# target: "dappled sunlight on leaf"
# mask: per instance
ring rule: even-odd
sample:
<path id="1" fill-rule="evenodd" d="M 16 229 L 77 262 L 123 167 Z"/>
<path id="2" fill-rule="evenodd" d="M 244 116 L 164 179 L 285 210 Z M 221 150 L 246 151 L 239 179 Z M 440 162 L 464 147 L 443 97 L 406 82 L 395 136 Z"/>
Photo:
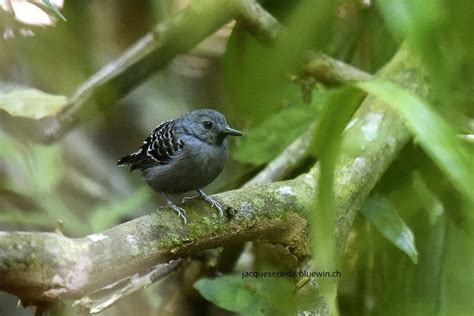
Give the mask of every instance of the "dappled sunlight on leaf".
<path id="1" fill-rule="evenodd" d="M 20 90 L 15 90 L 4 94 L 0 94 L 0 109 L 4 110 L 13 116 L 27 117 L 34 119 L 38 119 L 56 114 L 59 111 L 65 106 L 67 99 L 65 96 L 53 95 L 34 89 L 22 89 Z"/>

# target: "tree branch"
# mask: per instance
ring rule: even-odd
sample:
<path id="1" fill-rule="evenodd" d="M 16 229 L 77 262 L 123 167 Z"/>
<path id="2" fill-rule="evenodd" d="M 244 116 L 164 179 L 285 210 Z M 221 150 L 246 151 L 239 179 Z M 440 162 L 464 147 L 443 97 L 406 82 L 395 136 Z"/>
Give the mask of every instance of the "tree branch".
<path id="1" fill-rule="evenodd" d="M 311 76 L 326 84 L 333 85 L 351 82 L 368 80 L 372 78 L 372 75 L 342 62 L 334 59 L 322 53 L 311 53 L 307 61 L 304 65 L 302 71 L 303 75 Z"/>
<path id="2" fill-rule="evenodd" d="M 163 278 L 170 274 L 183 265 L 185 259 L 180 258 L 165 264 L 159 264 L 151 268 L 150 270 L 143 274 L 136 273 L 132 276 L 127 277 L 103 288 L 97 290 L 78 300 L 73 303 L 73 306 L 80 306 L 81 309 L 85 309 L 89 313 L 93 314 L 101 312 L 112 305 L 120 299 L 146 287 Z"/>
<path id="3" fill-rule="evenodd" d="M 311 128 L 293 141 L 284 151 L 269 163 L 256 175 L 243 186 L 249 186 L 268 183 L 281 180 L 286 177 L 302 163 L 305 157 L 307 157 L 307 151 L 311 142 L 313 132 L 313 128 Z"/>
<path id="4" fill-rule="evenodd" d="M 312 193 L 304 180 L 292 181 L 255 188 L 232 191 L 216 196 L 224 205 L 233 207 L 239 211 L 232 218 L 219 218 L 214 209 L 209 209 L 203 201 L 184 205 L 188 214 L 189 225 L 184 226 L 175 213 L 165 207 L 160 207 L 158 212 L 120 225 L 99 234 L 90 235 L 84 238 L 72 239 L 55 233 L 3 232 L 0 236 L 0 289 L 10 292 L 20 297 L 26 303 L 53 301 L 66 298 L 77 298 L 122 278 L 160 263 L 164 263 L 206 249 L 248 240 L 256 240 L 262 238 L 282 243 L 292 248 L 296 256 L 307 256 L 307 249 L 299 238 L 296 233 L 304 230 L 306 223 L 301 214 L 309 206 L 304 204 Z"/>
<path id="5" fill-rule="evenodd" d="M 254 0 L 201 0 L 191 2 L 188 7 L 180 12 L 173 18 L 158 25 L 152 33 L 148 34 L 139 40 L 118 58 L 105 66 L 81 85 L 77 89 L 68 100 L 64 108 L 54 116 L 49 116 L 39 120 L 24 118 L 13 117 L 4 111 L 0 111 L 0 121 L 7 130 L 19 136 L 26 137 L 38 142 L 49 143 L 57 140 L 81 118 L 90 118 L 96 111 L 106 109 L 127 94 L 156 71 L 162 69 L 176 56 L 190 50 L 207 37 L 230 21 L 235 18 L 245 21 L 256 34 L 267 37 L 273 36 L 278 31 L 278 22 Z"/>

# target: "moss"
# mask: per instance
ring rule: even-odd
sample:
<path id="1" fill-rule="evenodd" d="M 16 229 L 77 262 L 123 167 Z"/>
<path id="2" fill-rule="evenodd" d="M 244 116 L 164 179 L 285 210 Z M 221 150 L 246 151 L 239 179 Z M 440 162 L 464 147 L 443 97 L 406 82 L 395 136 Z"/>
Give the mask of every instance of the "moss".
<path id="1" fill-rule="evenodd" d="M 40 249 L 44 248 L 44 246 L 41 239 L 26 239 L 24 235 L 19 234 L 11 238 L 3 238 L 0 244 L 0 248 L 5 254 L 1 256 L 5 259 L 0 262 L 0 269 L 11 269 L 24 270 L 33 268 L 39 265 L 38 259 L 33 250 L 36 249 Z"/>

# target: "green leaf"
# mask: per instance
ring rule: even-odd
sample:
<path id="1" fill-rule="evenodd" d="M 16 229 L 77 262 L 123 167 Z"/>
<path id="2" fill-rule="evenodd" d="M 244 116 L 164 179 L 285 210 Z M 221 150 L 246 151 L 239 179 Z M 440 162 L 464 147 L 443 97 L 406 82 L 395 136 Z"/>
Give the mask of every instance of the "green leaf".
<path id="1" fill-rule="evenodd" d="M 54 4 L 53 4 L 48 0 L 43 0 L 43 3 L 48 6 L 49 9 L 61 19 L 66 22 L 67 22 L 67 20 L 64 16 Z"/>
<path id="2" fill-rule="evenodd" d="M 365 202 L 361 209 L 362 213 L 377 229 L 385 237 L 398 248 L 408 255 L 415 264 L 418 263 L 418 253 L 415 244 L 414 236 L 410 228 L 405 224 L 389 200 L 380 195 L 372 195 Z"/>
<path id="3" fill-rule="evenodd" d="M 442 1 L 436 0 L 432 1 L 414 0 L 387 0 L 376 2 L 377 6 L 381 12 L 386 23 L 394 35 L 400 39 L 408 38 L 413 47 L 421 54 L 423 63 L 429 67 L 430 72 L 438 78 L 449 71 L 439 65 L 447 66 L 447 62 L 444 57 L 441 45 L 432 45 L 437 42 L 445 42 L 449 38 L 444 38 L 449 27 L 446 23 L 446 14 L 447 8 Z"/>
<path id="4" fill-rule="evenodd" d="M 146 202 L 150 198 L 151 192 L 147 187 L 143 187 L 136 191 L 128 198 L 124 200 L 120 200 L 109 205 L 100 206 L 96 209 L 92 211 L 92 215 L 90 219 L 90 223 L 93 228 L 93 232 L 98 232 L 107 229 L 114 225 L 119 221 L 121 217 L 134 212 Z"/>
<path id="5" fill-rule="evenodd" d="M 321 258 L 318 260 L 319 268 L 329 270 L 334 268 L 334 259 L 335 242 L 334 227 L 335 223 L 334 212 L 334 195 L 333 188 L 335 164 L 338 156 L 343 133 L 344 129 L 350 120 L 353 114 L 359 105 L 361 92 L 353 87 L 347 86 L 346 87 L 332 91 L 326 103 L 325 108 L 318 126 L 315 132 L 314 139 L 311 149 L 320 160 L 321 169 L 318 185 L 320 189 L 318 192 L 316 211 L 312 213 L 311 222 L 313 226 L 312 246 L 315 253 L 319 253 Z"/>
<path id="6" fill-rule="evenodd" d="M 420 201 L 422 206 L 426 210 L 428 218 L 430 225 L 434 226 L 440 219 L 444 212 L 444 208 L 443 204 L 436 194 L 430 190 L 428 186 L 419 172 L 415 172 L 413 176 L 412 187 L 413 193 L 415 193 Z"/>
<path id="7" fill-rule="evenodd" d="M 381 12 L 388 26 L 394 34 L 396 36 L 400 39 L 404 38 L 412 32 L 417 30 L 416 24 L 421 22 L 423 16 L 418 10 L 414 10 L 417 1 L 403 0 L 388 0 L 384 1 L 377 2 L 377 6 Z M 416 18 L 420 16 L 420 19 Z"/>
<path id="8" fill-rule="evenodd" d="M 255 122 L 259 122 L 275 109 L 288 95 L 288 90 L 296 86 L 288 82 L 288 78 L 271 77 L 271 81 L 268 77 L 269 70 L 266 66 L 264 60 L 270 58 L 272 47 L 258 40 L 248 32 L 245 26 L 237 24 L 234 28 L 227 42 L 225 54 L 223 60 L 223 76 L 226 94 L 226 112 L 231 113 L 240 118 L 245 117 L 250 118 Z"/>
<path id="9" fill-rule="evenodd" d="M 270 41 L 264 41 L 250 33 L 245 23 L 237 23 L 227 43 L 225 55 L 223 61 L 223 76 L 226 94 L 227 112 L 233 113 L 240 118 L 250 118 L 255 122 L 259 122 L 275 110 L 288 99 L 288 92 L 293 90 L 287 76 L 295 72 L 304 60 L 307 51 L 311 49 L 322 49 L 326 44 L 335 15 L 336 1 L 323 1 L 303 0 L 301 1 L 267 1 L 266 7 L 285 27 L 283 32 L 279 32 L 275 38 Z"/>
<path id="10" fill-rule="evenodd" d="M 6 178 L 2 186 L 11 190 L 18 191 L 25 195 L 33 197 L 38 197 L 37 201 L 44 212 L 39 214 L 48 220 L 52 218 L 52 222 L 57 219 L 62 219 L 68 232 L 73 232 L 79 235 L 90 232 L 90 229 L 82 222 L 80 217 L 67 207 L 55 191 L 58 187 L 64 177 L 64 162 L 62 156 L 62 149 L 57 143 L 56 145 L 44 146 L 21 142 L 0 132 L 0 143 L 3 147 L 0 151 L 0 157 L 5 158 L 5 162 L 10 170 L 14 170 L 16 176 L 12 178 Z M 12 222 L 16 217 L 19 222 L 24 219 L 26 224 L 38 220 L 33 214 L 31 220 L 26 219 L 27 215 L 20 217 L 16 215 L 5 215 L 4 220 Z"/>
<path id="11" fill-rule="evenodd" d="M 13 179 L 14 181 L 13 188 L 19 188 L 30 195 L 43 194 L 50 194 L 63 178 L 64 172 L 64 164 L 62 156 L 62 148 L 58 145 L 43 146 L 34 144 L 27 144 L 5 134 L 0 131 L 0 142 L 2 145 L 2 149 L 0 152 L 0 157 L 5 158 L 6 162 L 15 172 L 17 176 Z"/>
<path id="12" fill-rule="evenodd" d="M 205 299 L 224 309 L 246 315 L 268 315 L 275 312 L 278 315 L 291 314 L 295 314 L 295 310 L 293 302 L 293 286 L 287 280 L 279 278 L 262 278 L 258 279 L 252 278 L 247 278 L 243 279 L 240 275 L 230 275 L 213 279 L 205 278 L 201 278 L 193 285 Z"/>
<path id="13" fill-rule="evenodd" d="M 315 116 L 308 113 L 308 110 L 300 107 L 278 112 L 271 116 L 260 124 L 250 129 L 245 131 L 245 137 L 239 143 L 239 145 L 232 155 L 238 161 L 255 165 L 261 165 L 270 161 L 275 157 L 297 137 L 303 133 L 309 126 Z"/>
<path id="14" fill-rule="evenodd" d="M 308 105 L 298 99 L 299 104 L 295 104 L 291 108 L 277 112 L 270 116 L 259 124 L 245 131 L 245 136 L 239 141 L 238 146 L 233 153 L 233 158 L 239 161 L 255 165 L 261 165 L 270 161 L 279 154 L 295 139 L 308 129 L 311 123 L 315 121 L 327 97 L 327 93 L 320 93 L 314 94 L 312 103 Z M 299 99 L 302 97 L 298 95 Z"/>
<path id="15" fill-rule="evenodd" d="M 442 292 L 444 301 L 446 305 L 444 308 L 446 315 L 470 315 L 474 309 L 474 276 L 472 263 L 474 262 L 474 245 L 472 235 L 467 234 L 454 224 L 450 223 L 446 231 L 447 236 L 444 238 L 442 261 L 443 281 L 441 284 L 442 288 L 438 292 Z"/>
<path id="16" fill-rule="evenodd" d="M 318 182 L 319 188 L 315 205 L 315 211 L 311 213 L 310 221 L 311 225 L 311 244 L 313 252 L 318 259 L 314 263 L 317 270 L 324 270 L 326 271 L 335 270 L 336 266 L 335 218 L 334 207 L 334 193 L 333 189 L 334 181 L 334 171 L 339 152 L 343 131 L 360 103 L 360 98 L 356 97 L 362 93 L 349 85 L 331 92 L 326 104 L 317 129 L 313 138 L 314 142 L 311 149 L 316 151 L 317 156 L 320 158 L 320 176 Z M 328 278 L 326 279 L 321 279 L 319 283 L 321 293 L 327 303 L 330 310 L 335 310 L 335 301 L 337 290 L 337 283 L 335 279 Z"/>
<path id="17" fill-rule="evenodd" d="M 451 181 L 455 188 L 459 191 L 474 205 L 474 190 L 471 189 L 474 182 L 474 162 L 461 142 L 456 136 L 455 129 L 424 101 L 415 95 L 391 82 L 380 80 L 371 80 L 373 81 L 359 82 L 356 86 L 377 97 L 390 106 L 402 117 L 408 127 L 414 135 L 417 141 L 438 166 L 447 176 Z"/>
<path id="18" fill-rule="evenodd" d="M 36 146 L 35 144 L 30 163 L 31 167 L 30 179 L 39 191 L 47 194 L 52 192 L 64 177 L 64 163 L 62 155 L 62 150 L 59 145 L 45 146 Z"/>
<path id="19" fill-rule="evenodd" d="M 2 209 L 0 212 L 0 223 L 7 225 L 29 225 L 37 227 L 44 227 L 51 228 L 55 223 L 55 219 L 46 214 L 40 212 L 34 211 L 30 211 L 28 212 L 20 210 Z"/>
<path id="20" fill-rule="evenodd" d="M 10 115 L 15 116 L 27 117 L 34 119 L 38 119 L 55 114 L 66 105 L 67 98 L 64 96 L 48 94 L 39 90 L 33 89 L 23 89 L 21 90 L 15 90 L 4 94 L 0 94 L 0 109 L 7 111 Z"/>

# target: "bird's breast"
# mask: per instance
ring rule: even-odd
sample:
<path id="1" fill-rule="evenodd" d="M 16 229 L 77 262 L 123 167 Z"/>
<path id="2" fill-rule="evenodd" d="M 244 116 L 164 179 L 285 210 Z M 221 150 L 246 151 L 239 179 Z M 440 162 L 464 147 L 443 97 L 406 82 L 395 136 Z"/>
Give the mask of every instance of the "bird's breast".
<path id="1" fill-rule="evenodd" d="M 220 174 L 224 167 L 225 163 L 227 159 L 227 148 L 226 144 L 222 144 L 221 146 L 217 146 L 206 143 L 203 143 L 198 145 L 191 149 L 191 156 L 195 157 L 193 160 L 195 163 L 196 172 L 199 173 L 202 178 L 206 178 L 212 180 Z"/>

